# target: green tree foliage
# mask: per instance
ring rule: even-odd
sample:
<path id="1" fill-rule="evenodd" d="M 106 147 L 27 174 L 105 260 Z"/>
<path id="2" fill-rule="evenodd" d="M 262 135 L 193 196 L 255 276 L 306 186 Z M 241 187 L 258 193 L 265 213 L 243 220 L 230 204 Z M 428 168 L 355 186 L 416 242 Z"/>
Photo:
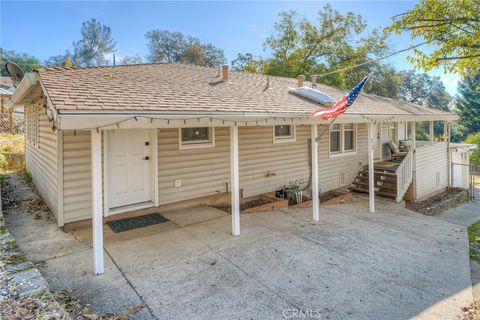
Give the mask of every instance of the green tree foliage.
<path id="1" fill-rule="evenodd" d="M 388 47 L 386 43 L 387 33 L 374 30 L 365 36 L 366 23 L 362 17 L 351 12 L 343 14 L 336 10 L 327 4 L 318 14 L 316 24 L 303 18 L 295 11 L 288 11 L 280 13 L 280 20 L 274 24 L 274 33 L 265 40 L 264 47 L 273 53 L 273 57 L 266 61 L 264 72 L 268 74 L 292 77 L 302 74 L 309 75 L 313 73 L 322 74 L 332 70 L 340 69 L 367 61 L 372 58 L 385 53 Z M 324 83 L 344 87 L 349 87 L 358 83 L 373 66 L 365 65 L 364 72 L 358 71 L 332 74 L 320 80 Z"/>
<path id="2" fill-rule="evenodd" d="M 216 67 L 225 63 L 224 51 L 209 43 L 205 44 L 201 42 L 198 38 L 191 36 L 186 36 L 180 32 L 173 32 L 155 29 L 146 33 L 147 45 L 149 52 L 148 60 L 151 62 L 174 62 L 198 65 L 208 67 Z"/>
<path id="3" fill-rule="evenodd" d="M 399 34 L 403 32 L 410 32 L 412 38 L 421 38 L 434 48 L 433 52 L 424 52 L 419 49 L 415 49 L 415 57 L 409 57 L 415 66 L 428 71 L 443 65 L 446 71 L 453 72 L 465 75 L 480 71 L 480 3 L 476 0 L 421 0 L 410 12 L 393 17 L 393 23 L 388 30 L 393 31 Z"/>
<path id="4" fill-rule="evenodd" d="M 373 63 L 367 68 L 370 75 L 369 79 L 365 85 L 364 91 L 368 93 L 391 98 L 396 99 L 400 97 L 399 87 L 400 87 L 402 79 L 401 75 L 393 66 L 385 64 L 377 63 Z M 361 72 L 353 78 L 358 79 L 362 74 Z M 352 84 L 352 81 L 349 81 L 350 87 L 352 87 L 357 84 Z M 366 69 L 362 75 L 368 74 Z"/>
<path id="5" fill-rule="evenodd" d="M 82 39 L 73 43 L 74 59 L 74 65 L 85 66 L 102 65 L 106 63 L 105 55 L 114 52 L 116 48 L 116 43 L 113 39 L 111 29 L 110 27 L 103 25 L 95 19 L 88 20 L 90 21 L 83 22 L 81 31 Z"/>
<path id="6" fill-rule="evenodd" d="M 67 50 L 65 54 L 62 54 L 54 56 L 49 57 L 48 59 L 44 61 L 44 65 L 47 67 L 65 67 L 69 65 L 71 68 L 71 54 L 69 50 Z"/>
<path id="7" fill-rule="evenodd" d="M 480 165 L 480 131 L 475 133 L 468 135 L 466 139 L 465 138 L 465 143 L 473 144 L 477 144 L 477 149 L 471 152 L 470 157 L 470 162 L 471 164 Z"/>
<path id="8" fill-rule="evenodd" d="M 417 73 L 411 70 L 402 72 L 402 79 L 400 89 L 401 98 L 405 101 L 449 112 L 452 101 L 452 97 L 446 92 L 444 84 L 438 76 L 431 76 L 425 73 Z"/>
<path id="9" fill-rule="evenodd" d="M 405 101 L 444 111 L 450 111 L 453 99 L 446 91 L 443 83 L 439 77 L 435 76 L 431 76 L 425 73 L 417 73 L 411 70 L 409 71 L 405 71 L 401 73 L 402 79 L 399 91 L 400 98 Z M 438 137 L 443 136 L 444 130 L 443 124 L 439 122 L 434 122 L 434 135 Z M 423 134 L 417 132 L 417 136 Z M 428 128 L 424 131 L 428 133 Z"/>
<path id="10" fill-rule="evenodd" d="M 43 66 L 41 65 L 39 60 L 35 57 L 29 54 L 16 52 L 12 50 L 6 50 L 0 47 L 0 54 L 1 76 L 10 76 L 5 68 L 6 62 L 11 62 L 15 63 L 21 67 L 24 72 L 30 72 Z"/>
<path id="11" fill-rule="evenodd" d="M 480 132 L 480 92 L 478 89 L 480 86 L 480 73 L 475 75 L 463 77 L 458 86 L 458 94 L 455 100 L 455 110 L 459 116 L 459 123 L 464 137 L 469 134 Z"/>
<path id="12" fill-rule="evenodd" d="M 264 62 L 262 58 L 255 58 L 252 53 L 248 53 L 244 54 L 239 53 L 237 56 L 231 63 L 232 70 L 239 71 L 243 71 L 253 73 L 262 73 L 263 71 L 263 66 L 265 62 Z"/>

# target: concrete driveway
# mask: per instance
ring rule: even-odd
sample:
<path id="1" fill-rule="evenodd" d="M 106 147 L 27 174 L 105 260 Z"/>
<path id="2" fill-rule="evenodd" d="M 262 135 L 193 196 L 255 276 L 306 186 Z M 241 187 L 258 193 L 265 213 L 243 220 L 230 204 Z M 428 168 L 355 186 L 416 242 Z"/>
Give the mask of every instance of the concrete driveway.
<path id="1" fill-rule="evenodd" d="M 460 313 L 460 308 L 472 303 L 472 296 L 467 237 L 465 227 L 415 213 L 390 202 L 377 200 L 377 213 L 369 214 L 365 198 L 354 203 L 321 207 L 321 223 L 311 224 L 311 208 L 241 215 L 241 237 L 230 236 L 230 216 L 221 211 L 208 207 L 197 207 L 163 214 L 172 221 L 160 225 L 114 234 L 105 227 L 106 274 L 95 277 L 91 275 L 92 254 L 89 246 L 90 232 L 84 231 L 68 234 L 59 231 L 52 221 L 33 220 L 20 214 L 6 216 L 10 231 L 18 240 L 18 244 L 30 258 L 41 261 L 41 269 L 54 290 L 73 289 L 73 293 L 99 313 L 124 310 L 144 302 L 147 306 L 137 315 L 138 319 L 277 319 L 285 318 L 358 319 L 403 319 L 415 317 L 426 319 L 452 319 Z M 300 312 L 311 317 L 299 316 Z"/>

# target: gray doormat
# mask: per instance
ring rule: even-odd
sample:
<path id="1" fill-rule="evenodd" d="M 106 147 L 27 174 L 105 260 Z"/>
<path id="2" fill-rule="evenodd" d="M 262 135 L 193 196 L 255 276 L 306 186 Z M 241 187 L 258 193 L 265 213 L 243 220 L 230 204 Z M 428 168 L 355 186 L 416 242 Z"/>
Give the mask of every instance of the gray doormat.
<path id="1" fill-rule="evenodd" d="M 108 221 L 107 224 L 112 230 L 115 233 L 123 232 L 148 226 L 162 223 L 170 221 L 158 213 L 154 213 L 152 214 L 142 216 L 112 221 Z"/>

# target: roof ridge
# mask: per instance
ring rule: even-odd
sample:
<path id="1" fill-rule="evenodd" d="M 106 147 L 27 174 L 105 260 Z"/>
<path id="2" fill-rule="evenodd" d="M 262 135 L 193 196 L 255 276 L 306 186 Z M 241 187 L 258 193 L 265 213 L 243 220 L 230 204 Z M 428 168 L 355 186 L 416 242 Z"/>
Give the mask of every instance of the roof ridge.
<path id="1" fill-rule="evenodd" d="M 34 71 L 41 71 L 68 70 L 75 70 L 94 69 L 109 68 L 128 67 L 132 66 L 149 65 L 161 65 L 173 63 L 174 62 L 149 62 L 147 63 L 125 64 L 118 65 L 112 66 L 114 65 L 107 65 L 87 66 L 83 66 L 61 67 L 57 66 L 51 67 L 44 67 L 35 69 Z"/>

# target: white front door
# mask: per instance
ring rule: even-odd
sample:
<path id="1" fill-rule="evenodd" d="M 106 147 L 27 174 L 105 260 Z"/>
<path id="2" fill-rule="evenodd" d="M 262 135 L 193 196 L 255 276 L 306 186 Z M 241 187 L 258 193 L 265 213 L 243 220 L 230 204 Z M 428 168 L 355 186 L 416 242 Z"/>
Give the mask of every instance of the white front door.
<path id="1" fill-rule="evenodd" d="M 152 185 L 153 183 L 152 157 L 151 153 L 153 140 L 151 131 L 143 129 L 133 130 L 118 130 L 108 131 L 108 152 L 107 158 L 108 166 L 108 198 L 109 208 L 111 209 L 145 203 L 153 201 Z"/>

